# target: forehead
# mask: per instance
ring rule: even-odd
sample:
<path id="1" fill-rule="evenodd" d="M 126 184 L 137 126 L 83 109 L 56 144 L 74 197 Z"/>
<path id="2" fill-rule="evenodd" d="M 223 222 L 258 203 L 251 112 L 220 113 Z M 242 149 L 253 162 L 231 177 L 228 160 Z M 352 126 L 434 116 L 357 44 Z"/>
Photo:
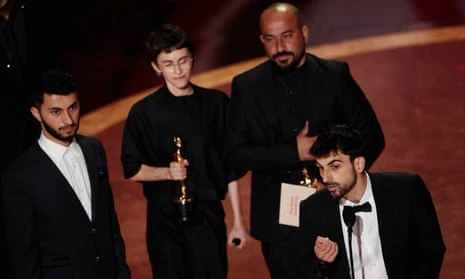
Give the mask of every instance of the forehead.
<path id="1" fill-rule="evenodd" d="M 291 30 L 298 30 L 299 26 L 297 18 L 294 13 L 288 11 L 284 12 L 272 11 L 264 13 L 261 19 L 261 23 L 260 25 L 262 34 L 272 34 L 270 35 L 279 34 Z"/>
<path id="2" fill-rule="evenodd" d="M 77 101 L 77 92 L 73 92 L 66 95 L 52 94 L 47 94 L 49 93 L 44 94 L 43 102 L 42 106 L 48 108 L 52 107 L 57 108 L 66 108 L 71 105 Z"/>
<path id="3" fill-rule="evenodd" d="M 351 161 L 349 155 L 346 155 L 340 152 L 331 152 L 329 156 L 316 159 L 317 164 L 321 166 L 329 165 L 330 164 L 335 162 L 342 163 Z"/>
<path id="4" fill-rule="evenodd" d="M 187 48 L 183 48 L 181 49 L 177 49 L 170 52 L 163 51 L 158 55 L 157 60 L 161 62 L 166 61 L 177 61 L 182 58 L 185 57 L 187 57 L 191 55 L 188 49 Z"/>

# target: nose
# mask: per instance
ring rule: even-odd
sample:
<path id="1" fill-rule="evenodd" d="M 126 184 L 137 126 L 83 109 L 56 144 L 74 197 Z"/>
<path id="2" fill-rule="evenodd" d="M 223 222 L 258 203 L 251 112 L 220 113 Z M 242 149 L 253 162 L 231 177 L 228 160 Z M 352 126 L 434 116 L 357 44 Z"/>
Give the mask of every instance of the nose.
<path id="1" fill-rule="evenodd" d="M 179 63 L 174 63 L 173 66 L 173 73 L 176 74 L 180 74 L 182 71 L 181 67 Z"/>
<path id="2" fill-rule="evenodd" d="M 62 115 L 62 119 L 64 123 L 64 124 L 69 125 L 73 123 L 74 121 L 70 113 L 71 112 L 65 111 Z"/>
<path id="3" fill-rule="evenodd" d="M 326 182 L 331 181 L 331 177 L 330 172 L 325 170 L 326 169 L 320 169 L 320 175 L 323 183 L 328 183 Z"/>
<path id="4" fill-rule="evenodd" d="M 284 49 L 284 45 L 282 37 L 278 37 L 276 40 L 276 44 L 275 46 L 277 50 L 278 53 L 283 51 Z"/>

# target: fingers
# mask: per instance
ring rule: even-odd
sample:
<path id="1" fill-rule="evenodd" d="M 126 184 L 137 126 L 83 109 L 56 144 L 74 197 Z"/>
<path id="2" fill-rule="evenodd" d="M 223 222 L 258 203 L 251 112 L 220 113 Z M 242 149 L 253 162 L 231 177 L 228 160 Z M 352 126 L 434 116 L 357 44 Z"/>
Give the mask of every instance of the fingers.
<path id="1" fill-rule="evenodd" d="M 227 242 L 229 246 L 234 247 L 241 249 L 245 247 L 248 241 L 249 237 L 248 232 L 244 229 L 246 228 L 238 228 L 234 227 L 229 233 Z"/>
<path id="2" fill-rule="evenodd" d="M 169 169 L 170 178 L 173 180 L 182 180 L 186 178 L 187 176 L 187 170 L 186 166 L 190 165 L 189 164 L 187 160 L 184 160 L 182 164 L 174 161 L 172 162 L 170 162 Z"/>
<path id="3" fill-rule="evenodd" d="M 316 257 L 322 262 L 328 263 L 332 263 L 336 257 L 338 253 L 338 247 L 337 243 L 330 240 L 329 238 L 323 237 L 318 236 L 315 242 L 314 250 L 315 252 Z"/>

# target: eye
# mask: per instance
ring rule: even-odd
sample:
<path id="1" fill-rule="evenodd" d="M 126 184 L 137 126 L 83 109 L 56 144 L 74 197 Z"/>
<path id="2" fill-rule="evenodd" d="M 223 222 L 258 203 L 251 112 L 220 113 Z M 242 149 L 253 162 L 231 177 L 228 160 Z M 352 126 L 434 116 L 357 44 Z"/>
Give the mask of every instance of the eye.
<path id="1" fill-rule="evenodd" d="M 72 111 L 74 111 L 78 109 L 79 107 L 77 103 L 73 104 L 72 106 L 70 106 L 69 110 Z"/>
<path id="2" fill-rule="evenodd" d="M 163 67 L 167 68 L 172 67 L 173 64 L 171 63 L 165 63 L 164 62 Z"/>
<path id="3" fill-rule="evenodd" d="M 283 36 L 284 39 L 291 39 L 293 37 L 294 33 L 290 32 L 286 33 L 284 33 Z"/>
<path id="4" fill-rule="evenodd" d="M 331 169 L 334 170 L 336 170 L 340 168 L 340 165 L 338 164 L 333 164 L 335 165 L 331 165 Z"/>
<path id="5" fill-rule="evenodd" d="M 53 115 L 55 115 L 55 116 L 60 114 L 60 110 L 56 109 L 52 109 L 51 111 L 50 109 L 50 113 Z"/>
<path id="6" fill-rule="evenodd" d="M 271 36 L 264 36 L 263 38 L 265 43 L 273 43 L 276 39 L 275 37 Z"/>
<path id="7" fill-rule="evenodd" d="M 188 59 L 186 58 L 181 58 L 178 63 L 182 65 L 183 64 L 187 63 Z"/>

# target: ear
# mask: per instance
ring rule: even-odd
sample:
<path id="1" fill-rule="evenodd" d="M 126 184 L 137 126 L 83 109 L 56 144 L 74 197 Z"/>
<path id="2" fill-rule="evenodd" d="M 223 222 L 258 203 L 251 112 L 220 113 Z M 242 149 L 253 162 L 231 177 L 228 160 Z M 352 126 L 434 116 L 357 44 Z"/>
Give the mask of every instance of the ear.
<path id="1" fill-rule="evenodd" d="M 354 160 L 354 166 L 357 173 L 362 173 L 365 169 L 366 161 L 364 157 L 360 156 L 361 157 L 356 157 Z"/>
<path id="2" fill-rule="evenodd" d="M 162 71 L 160 69 L 156 64 L 155 62 L 151 62 L 151 65 L 154 70 L 157 74 L 159 76 L 163 75 L 162 74 Z"/>
<path id="3" fill-rule="evenodd" d="M 264 43 L 265 45 L 264 36 L 263 34 L 262 34 L 258 36 L 260 37 L 259 38 L 263 45 Z"/>
<path id="4" fill-rule="evenodd" d="M 41 116 L 38 108 L 34 106 L 33 105 L 30 109 L 31 112 L 33 116 L 37 121 L 42 122 Z"/>
<path id="5" fill-rule="evenodd" d="M 308 44 L 309 34 L 309 29 L 307 25 L 302 25 L 301 30 L 303 36 L 306 44 L 307 42 Z"/>

